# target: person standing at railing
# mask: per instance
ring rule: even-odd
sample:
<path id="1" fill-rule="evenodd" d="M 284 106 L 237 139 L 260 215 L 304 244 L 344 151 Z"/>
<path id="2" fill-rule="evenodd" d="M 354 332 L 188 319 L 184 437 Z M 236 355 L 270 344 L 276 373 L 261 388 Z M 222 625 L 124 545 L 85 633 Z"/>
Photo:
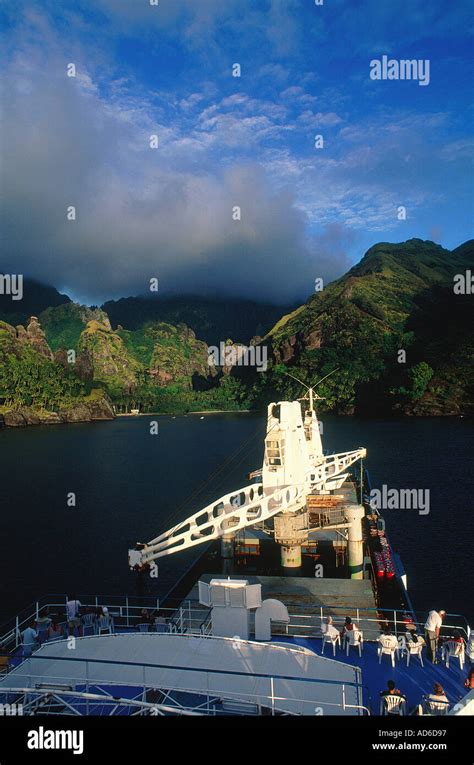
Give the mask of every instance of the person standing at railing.
<path id="1" fill-rule="evenodd" d="M 426 641 L 428 648 L 428 656 L 432 663 L 437 664 L 437 649 L 440 632 L 444 617 L 446 613 L 443 609 L 438 612 L 433 610 L 430 611 L 426 622 L 424 626 Z"/>
<path id="2" fill-rule="evenodd" d="M 69 630 L 69 634 L 71 637 L 74 633 L 74 629 L 77 627 L 80 637 L 83 634 L 81 618 L 80 617 L 80 610 L 82 605 L 80 601 L 74 598 L 67 601 L 67 617 Z"/>
<path id="3" fill-rule="evenodd" d="M 39 639 L 38 633 L 36 629 L 36 622 L 32 622 L 21 634 L 22 635 L 23 655 L 25 658 L 31 656 L 35 648 L 37 648 Z"/>

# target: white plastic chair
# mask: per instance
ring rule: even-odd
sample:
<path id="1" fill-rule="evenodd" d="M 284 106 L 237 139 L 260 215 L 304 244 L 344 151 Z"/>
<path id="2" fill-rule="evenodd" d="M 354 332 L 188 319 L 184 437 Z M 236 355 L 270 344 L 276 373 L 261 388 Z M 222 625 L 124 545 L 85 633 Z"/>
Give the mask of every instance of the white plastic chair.
<path id="1" fill-rule="evenodd" d="M 422 651 L 425 643 L 419 639 L 416 643 L 411 640 L 405 642 L 404 650 L 406 651 L 407 659 L 407 668 L 409 665 L 411 656 L 418 656 L 422 667 L 424 667 L 422 655 Z"/>
<path id="2" fill-rule="evenodd" d="M 379 714 L 382 715 L 388 715 L 386 714 L 404 716 L 406 713 L 406 700 L 401 696 L 397 694 L 388 694 L 381 697 Z"/>
<path id="3" fill-rule="evenodd" d="M 91 629 L 93 635 L 95 632 L 96 615 L 93 613 L 87 613 L 81 617 L 82 624 L 84 629 L 84 636 L 87 629 Z"/>
<path id="4" fill-rule="evenodd" d="M 363 646 L 363 632 L 359 630 L 351 630 L 345 634 L 346 655 L 348 656 L 351 647 L 358 648 L 360 658 Z"/>
<path id="5" fill-rule="evenodd" d="M 336 656 L 336 644 L 341 645 L 340 638 L 339 634 L 332 636 L 326 632 L 322 635 L 322 649 L 321 653 L 323 656 L 326 643 L 327 644 L 331 644 L 333 648 L 333 655 Z"/>
<path id="6" fill-rule="evenodd" d="M 395 667 L 395 653 L 399 659 L 399 649 L 398 642 L 395 646 L 392 638 L 388 636 L 380 638 L 379 645 L 377 650 L 379 658 L 379 665 L 381 662 L 383 654 L 391 656 L 392 667 Z"/>
<path id="7" fill-rule="evenodd" d="M 149 632 L 150 628 L 150 625 L 151 624 L 143 622 L 145 623 L 139 623 L 137 626 L 139 632 Z"/>
<path id="8" fill-rule="evenodd" d="M 464 667 L 465 655 L 465 648 L 463 643 L 455 642 L 457 641 L 450 640 L 445 643 L 442 648 L 442 656 L 446 663 L 446 666 L 449 670 L 449 663 L 450 657 L 459 659 L 460 667 L 462 671 Z"/>
<path id="9" fill-rule="evenodd" d="M 429 696 L 424 696 L 423 701 L 422 710 L 424 714 L 438 716 L 442 716 L 447 714 L 449 710 L 449 702 L 444 701 L 440 700 L 436 700 Z"/>
<path id="10" fill-rule="evenodd" d="M 100 635 L 104 632 L 111 634 L 113 633 L 113 625 L 111 617 L 108 615 L 103 615 L 99 617 L 97 625 L 97 634 Z"/>

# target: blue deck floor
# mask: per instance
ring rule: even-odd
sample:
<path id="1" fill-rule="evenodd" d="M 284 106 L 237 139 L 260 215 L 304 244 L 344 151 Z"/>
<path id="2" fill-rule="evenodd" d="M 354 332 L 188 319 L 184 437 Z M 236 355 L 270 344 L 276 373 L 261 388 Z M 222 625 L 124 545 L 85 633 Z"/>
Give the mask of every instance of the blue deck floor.
<path id="1" fill-rule="evenodd" d="M 461 672 L 458 659 L 451 659 L 449 669 L 442 663 L 434 665 L 427 659 L 425 651 L 423 656 L 424 668 L 417 657 L 412 656 L 408 668 L 406 664 L 406 656 L 396 661 L 395 668 L 392 668 L 390 657 L 384 654 L 380 665 L 377 653 L 377 643 L 365 642 L 361 658 L 356 648 L 351 648 L 348 656 L 338 647 L 334 658 L 331 646 L 326 646 L 324 656 L 335 659 L 361 668 L 364 691 L 364 702 L 369 708 L 372 714 L 379 714 L 380 692 L 386 689 L 387 680 L 393 680 L 397 688 L 407 697 L 407 709 L 409 713 L 422 700 L 422 696 L 431 692 L 435 682 L 440 683 L 450 703 L 450 707 L 459 701 L 467 692 L 463 685 L 469 671 L 469 661 Z M 296 643 L 309 649 L 316 653 L 321 654 L 322 640 L 317 638 L 287 637 L 278 636 L 278 642 Z"/>
<path id="2" fill-rule="evenodd" d="M 411 656 L 410 666 L 406 666 L 406 656 L 400 657 L 393 669 L 389 657 L 383 655 L 381 665 L 377 654 L 377 643 L 365 641 L 361 658 L 356 648 L 351 648 L 348 657 L 343 649 L 337 648 L 334 658 L 331 646 L 326 646 L 324 656 L 329 659 L 333 659 L 359 667 L 362 671 L 362 681 L 364 692 L 364 705 L 368 707 L 372 714 L 379 714 L 380 692 L 386 689 L 388 680 L 394 680 L 396 687 L 407 697 L 407 712 L 409 713 L 422 701 L 422 697 L 432 691 L 435 682 L 440 683 L 450 703 L 450 707 L 458 702 L 467 692 L 463 685 L 470 667 L 468 660 L 461 671 L 458 659 L 451 659 L 449 670 L 444 663 L 434 665 L 429 661 L 424 650 L 424 668 L 417 657 Z M 275 642 L 301 645 L 319 655 L 321 654 L 322 640 L 317 638 L 292 637 L 280 635 L 274 637 Z M 22 662 L 22 650 L 20 647 L 11 658 L 11 669 Z M 130 698 L 136 695 L 137 689 L 125 687 L 120 689 L 124 696 Z M 113 695 L 117 695 L 118 687 L 108 689 Z M 123 709 L 121 714 L 130 714 L 130 709 Z M 90 713 L 101 713 L 92 709 L 95 705 L 91 704 Z M 129 630 L 119 628 L 117 632 L 128 632 Z"/>

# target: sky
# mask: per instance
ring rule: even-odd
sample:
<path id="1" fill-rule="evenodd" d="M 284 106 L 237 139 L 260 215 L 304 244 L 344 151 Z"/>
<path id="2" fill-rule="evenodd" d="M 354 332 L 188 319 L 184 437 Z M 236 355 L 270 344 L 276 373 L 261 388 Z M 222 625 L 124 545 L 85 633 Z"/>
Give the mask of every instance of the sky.
<path id="1" fill-rule="evenodd" d="M 106 299 L 147 293 L 151 279 L 158 279 L 160 293 L 237 296 L 286 304 L 308 298 L 320 277 L 325 283 L 341 275 L 377 242 L 399 242 L 414 237 L 436 241 L 450 250 L 473 236 L 472 53 L 473 11 L 469 0 L 409 0 L 305 0 L 157 0 L 54 0 L 0 0 L 0 21 L 4 31 L 2 46 L 0 221 L 3 273 L 21 273 L 53 285 L 82 302 L 99 303 Z M 429 62 L 429 80 L 371 79 L 371 61 L 383 58 Z M 75 220 L 68 220 L 68 208 L 75 207 Z M 75 66 L 75 77 L 68 76 L 68 65 Z"/>

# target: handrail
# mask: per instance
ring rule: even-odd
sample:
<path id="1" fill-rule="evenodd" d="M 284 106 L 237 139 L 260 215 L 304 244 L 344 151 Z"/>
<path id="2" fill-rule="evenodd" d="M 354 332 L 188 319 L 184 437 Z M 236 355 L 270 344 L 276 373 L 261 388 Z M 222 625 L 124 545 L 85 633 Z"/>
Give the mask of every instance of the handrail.
<path id="1" fill-rule="evenodd" d="M 382 627 L 385 622 L 392 622 L 395 635 L 403 634 L 407 631 L 405 623 L 401 626 L 406 609 L 388 609 L 373 607 L 361 608 L 334 605 L 325 607 L 321 605 L 319 614 L 303 613 L 311 606 L 300 605 L 298 613 L 291 613 L 288 627 L 303 630 L 319 628 L 323 616 L 331 615 L 342 623 L 340 614 L 349 615 L 357 620 Z M 0 636 L 0 646 L 15 642 L 15 648 L 19 647 L 22 628 L 43 614 L 54 609 L 61 609 L 64 615 L 66 609 L 66 595 L 61 602 L 43 602 L 43 597 L 32 604 L 30 613 L 20 620 L 19 615 L 10 620 L 10 628 Z M 129 620 L 139 618 L 145 599 L 137 596 L 136 600 L 141 601 L 138 605 L 131 605 L 125 596 L 95 596 L 94 602 L 86 602 L 85 598 L 78 596 L 84 608 L 96 608 L 99 601 L 114 615 L 114 610 L 118 609 L 117 619 L 126 621 L 127 628 L 134 629 Z M 202 619 L 203 606 L 196 600 L 187 599 L 181 602 L 179 607 L 160 607 L 157 598 L 146 598 L 149 609 L 152 604 L 157 604 L 155 610 L 166 616 L 174 624 L 176 620 L 171 618 L 181 613 L 180 623 L 181 627 L 186 621 L 188 629 L 196 621 L 195 627 L 200 628 L 207 619 Z M 470 627 L 464 614 L 448 613 L 442 629 L 458 629 L 469 639 Z M 424 621 L 414 621 L 415 625 L 423 631 Z M 464 624 L 449 623 L 460 619 Z M 116 602 L 109 602 L 107 598 L 113 598 Z M 304 624 L 309 620 L 313 620 L 313 624 Z M 25 614 L 25 608 L 21 614 Z"/>
<path id="2" fill-rule="evenodd" d="M 268 679 L 270 683 L 270 695 L 264 692 L 254 693 L 250 691 L 233 691 L 211 688 L 207 679 L 206 689 L 177 686 L 172 688 L 168 682 L 165 687 L 168 692 L 173 690 L 202 696 L 217 695 L 221 701 L 227 698 L 233 701 L 240 699 L 244 702 L 256 698 L 259 707 L 266 706 L 261 700 L 268 699 L 268 706 L 275 712 L 275 701 L 289 701 L 297 703 L 332 707 L 360 709 L 370 714 L 368 708 L 362 705 L 352 705 L 345 703 L 345 687 L 352 687 L 358 691 L 361 687 L 360 682 L 335 680 L 322 678 L 310 678 L 257 672 L 250 674 L 233 670 L 219 669 L 131 661 L 55 656 L 43 656 L 36 654 L 26 660 L 30 663 L 34 661 L 54 661 L 77 662 L 86 665 L 86 677 L 76 677 L 68 675 L 69 684 L 86 685 L 87 689 L 96 683 L 113 686 L 123 684 L 123 678 L 115 679 L 94 678 L 90 673 L 90 665 L 111 665 L 115 667 L 140 667 L 143 671 L 143 680 L 137 683 L 137 687 L 147 688 L 145 668 L 174 670 L 215 676 Z M 310 683 L 328 686 L 341 686 L 342 703 L 303 699 L 275 694 L 275 681 Z M 51 675 L 31 674 L 28 675 L 30 683 L 36 678 L 48 683 L 48 689 L 31 687 L 19 690 L 25 693 L 41 691 L 51 693 L 59 697 L 63 695 L 77 696 L 81 694 L 86 698 L 88 693 L 61 688 L 59 683 L 64 681 L 64 677 Z M 13 685 L 2 688 L 0 684 L 0 697 L 3 692 L 8 695 L 18 690 Z M 104 692 L 103 702 L 111 698 Z M 154 677 L 150 686 L 156 687 L 156 681 Z M 213 638 L 220 640 L 234 640 L 231 638 Z M 90 637 L 85 640 L 96 640 L 100 637 Z M 54 685 L 55 678 L 59 681 L 56 689 Z M 115 702 L 119 704 L 119 698 L 114 698 Z"/>

